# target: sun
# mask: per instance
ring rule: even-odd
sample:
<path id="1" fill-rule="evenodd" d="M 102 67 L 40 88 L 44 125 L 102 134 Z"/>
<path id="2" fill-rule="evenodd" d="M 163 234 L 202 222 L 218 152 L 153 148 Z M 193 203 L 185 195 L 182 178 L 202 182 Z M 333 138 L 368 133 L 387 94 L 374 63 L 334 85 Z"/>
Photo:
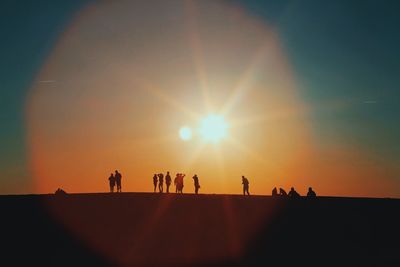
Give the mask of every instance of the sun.
<path id="1" fill-rule="evenodd" d="M 228 125 L 225 120 L 223 116 L 212 114 L 210 114 L 201 121 L 200 126 L 199 132 L 202 137 L 203 137 L 205 141 L 215 143 L 226 137 L 228 132 Z"/>

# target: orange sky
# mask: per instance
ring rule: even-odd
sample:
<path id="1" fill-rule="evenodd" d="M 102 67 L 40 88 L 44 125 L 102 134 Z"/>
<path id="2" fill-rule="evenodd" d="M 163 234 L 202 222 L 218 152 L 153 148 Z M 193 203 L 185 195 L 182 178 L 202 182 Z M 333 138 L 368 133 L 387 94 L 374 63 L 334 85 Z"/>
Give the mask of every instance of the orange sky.
<path id="1" fill-rule="evenodd" d="M 394 177 L 397 167 L 373 159 L 360 148 L 339 144 L 321 144 L 313 133 L 308 106 L 299 93 L 285 50 L 274 30 L 237 7 L 210 1 L 190 3 L 183 7 L 173 7 L 167 3 L 154 5 L 150 3 L 106 2 L 90 5 L 77 16 L 60 39 L 37 78 L 27 100 L 28 139 L 30 150 L 31 171 L 35 179 L 36 193 L 52 192 L 60 186 L 68 192 L 95 192 L 108 190 L 108 175 L 117 168 L 123 173 L 123 191 L 152 191 L 152 175 L 157 172 L 186 172 L 185 192 L 194 192 L 191 176 L 195 173 L 200 177 L 201 193 L 241 193 L 241 174 L 250 178 L 250 192 L 256 194 L 270 194 L 273 186 L 288 188 L 293 185 L 304 195 L 308 186 L 313 186 L 320 195 L 334 195 L 379 196 L 394 194 L 391 179 L 386 179 L 384 185 L 378 177 Z M 217 144 L 204 144 L 200 136 L 195 135 L 192 140 L 185 142 L 179 138 L 178 131 L 184 124 L 196 129 L 200 120 L 209 113 L 224 114 L 230 127 L 228 137 Z"/>

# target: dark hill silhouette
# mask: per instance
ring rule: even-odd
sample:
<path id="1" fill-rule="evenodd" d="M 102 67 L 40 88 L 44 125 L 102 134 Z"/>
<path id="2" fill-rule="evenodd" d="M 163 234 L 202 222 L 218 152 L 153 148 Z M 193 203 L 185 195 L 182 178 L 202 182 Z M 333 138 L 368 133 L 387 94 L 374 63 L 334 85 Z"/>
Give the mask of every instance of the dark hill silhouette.
<path id="1" fill-rule="evenodd" d="M 286 198 L 261 196 L 168 194 L 132 193 L 109 194 L 85 194 L 0 196 L 2 261 L 14 266 L 287 266 L 400 266 L 400 199 L 341 198 L 328 197 L 290 199 Z"/>

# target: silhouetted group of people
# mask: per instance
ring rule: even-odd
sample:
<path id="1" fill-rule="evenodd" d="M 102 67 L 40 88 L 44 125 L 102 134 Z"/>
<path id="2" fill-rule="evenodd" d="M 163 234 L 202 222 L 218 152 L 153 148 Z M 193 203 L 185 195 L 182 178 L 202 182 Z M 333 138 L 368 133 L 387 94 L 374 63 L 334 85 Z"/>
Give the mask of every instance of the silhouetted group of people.
<path id="1" fill-rule="evenodd" d="M 157 185 L 158 187 L 158 192 L 163 194 L 164 190 L 164 175 L 161 173 L 158 174 L 154 174 L 153 179 L 154 192 L 157 192 Z M 174 184 L 176 189 L 175 192 L 178 193 L 183 193 L 184 184 L 184 180 L 185 174 L 181 173 L 177 173 L 174 179 Z M 171 192 L 169 190 L 172 180 L 169 172 L 167 172 L 166 176 L 165 174 L 166 193 L 167 193 Z M 200 190 L 200 185 L 198 176 L 196 174 L 191 178 L 193 178 L 195 190 L 195 194 L 198 194 L 199 188 Z"/>
<path id="2" fill-rule="evenodd" d="M 296 198 L 300 197 L 300 194 L 293 188 L 295 187 L 291 187 L 291 189 L 288 194 L 283 188 L 279 188 L 279 194 L 276 187 L 274 187 L 272 191 L 272 195 L 273 197 L 277 196 L 281 196 L 285 197 L 287 196 L 292 198 Z M 316 197 L 316 193 L 313 191 L 312 187 L 309 187 L 307 195 L 307 197 L 314 198 L 312 197 Z"/>
<path id="3" fill-rule="evenodd" d="M 163 193 L 164 191 L 164 179 L 165 177 L 166 193 L 170 193 L 169 189 L 171 185 L 172 181 L 169 170 L 164 177 L 163 173 L 154 174 L 153 179 L 154 192 L 156 192 Z M 115 173 L 111 173 L 109 179 L 110 192 L 114 192 L 115 184 L 117 187 L 116 192 L 122 192 L 122 183 L 121 185 L 122 175 L 115 169 Z M 284 197 L 297 198 L 301 195 L 292 187 L 288 194 L 283 188 L 279 188 L 279 193 L 277 188 L 275 186 L 272 191 L 272 197 L 280 196 Z M 177 193 L 183 193 L 184 184 L 184 180 L 185 174 L 181 173 L 177 173 L 174 179 L 175 191 Z M 249 190 L 249 180 L 244 176 L 242 176 L 243 195 L 250 195 Z M 195 194 L 198 194 L 200 187 L 199 177 L 195 174 L 192 178 L 194 183 L 194 190 Z M 315 198 L 316 194 L 310 186 L 306 197 Z M 61 189 L 56 190 L 56 194 L 61 194 L 63 193 Z"/>
<path id="4" fill-rule="evenodd" d="M 122 185 L 121 183 L 122 177 L 121 173 L 118 172 L 118 170 L 115 170 L 115 173 L 111 173 L 110 177 L 107 179 L 109 180 L 110 192 L 114 192 L 114 188 L 116 184 L 117 187 L 117 192 L 122 192 Z"/>
<path id="5" fill-rule="evenodd" d="M 183 193 L 184 184 L 184 180 L 185 174 L 179 173 L 177 173 L 175 178 L 174 180 L 174 184 L 176 188 L 176 193 Z"/>
<path id="6" fill-rule="evenodd" d="M 157 189 L 157 185 L 158 185 L 158 189 L 161 194 L 164 190 L 164 175 L 161 173 L 157 174 L 154 174 L 153 179 L 154 191 L 155 193 Z M 166 192 L 169 193 L 169 188 L 171 184 L 171 177 L 168 171 L 167 174 L 165 176 Z"/>

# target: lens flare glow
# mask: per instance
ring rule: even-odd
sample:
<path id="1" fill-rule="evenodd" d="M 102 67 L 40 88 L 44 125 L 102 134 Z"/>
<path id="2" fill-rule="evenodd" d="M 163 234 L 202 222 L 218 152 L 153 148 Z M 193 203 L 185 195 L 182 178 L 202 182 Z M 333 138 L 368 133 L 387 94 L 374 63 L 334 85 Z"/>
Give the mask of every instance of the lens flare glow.
<path id="1" fill-rule="evenodd" d="M 214 142 L 214 143 L 219 141 L 227 136 L 228 131 L 228 125 L 225 120 L 223 116 L 211 114 L 212 115 L 209 115 L 201 121 L 200 129 L 200 133 L 206 141 Z"/>
<path id="2" fill-rule="evenodd" d="M 188 127 L 181 127 L 179 131 L 179 135 L 182 140 L 187 141 L 192 139 L 192 130 Z"/>

